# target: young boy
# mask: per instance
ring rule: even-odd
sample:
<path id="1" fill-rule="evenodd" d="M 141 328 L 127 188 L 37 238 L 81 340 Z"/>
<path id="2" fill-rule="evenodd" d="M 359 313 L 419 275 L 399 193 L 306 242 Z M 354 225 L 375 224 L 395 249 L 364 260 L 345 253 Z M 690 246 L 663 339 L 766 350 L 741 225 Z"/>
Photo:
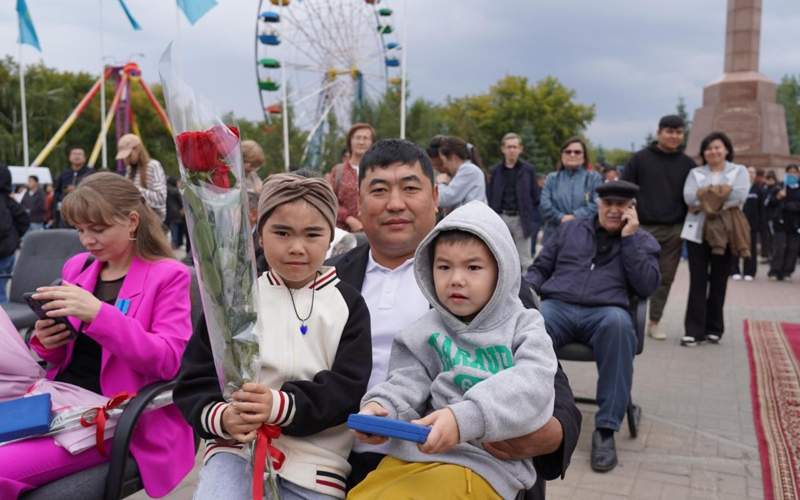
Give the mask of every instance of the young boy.
<path id="1" fill-rule="evenodd" d="M 422 242 L 415 255 L 414 266 L 417 283 L 434 308 L 394 340 L 386 381 L 369 390 L 362 400 L 361 413 L 390 417 L 432 426 L 426 442 L 421 445 L 393 438 L 389 444 L 388 456 L 347 496 L 352 499 L 393 498 L 440 498 L 445 490 L 451 497 L 510 498 L 533 485 L 537 476 L 531 460 L 504 461 L 493 457 L 480 444 L 526 435 L 543 426 L 552 415 L 554 399 L 553 380 L 557 362 L 540 313 L 525 309 L 519 299 L 520 278 L 518 254 L 508 228 L 494 211 L 481 202 L 471 202 L 447 215 Z M 358 440 L 378 445 L 387 439 L 357 433 Z"/>
<path id="2" fill-rule="evenodd" d="M 284 498 L 322 499 L 343 498 L 350 467 L 347 461 L 353 437 L 344 424 L 348 415 L 357 410 L 371 374 L 370 320 L 367 306 L 357 290 L 338 280 L 335 269 L 321 266 L 334 231 L 338 202 L 325 180 L 286 174 L 271 175 L 263 186 L 258 205 L 257 229 L 269 269 L 258 278 L 258 330 L 262 368 L 258 383 L 246 383 L 229 402 L 223 401 L 204 322 L 189 342 L 173 399 L 197 434 L 207 440 L 204 461 L 194 499 L 252 499 L 253 473 L 246 444 L 254 440 L 262 424 L 280 426 L 282 435 L 272 441 L 272 457 L 280 495 Z"/>

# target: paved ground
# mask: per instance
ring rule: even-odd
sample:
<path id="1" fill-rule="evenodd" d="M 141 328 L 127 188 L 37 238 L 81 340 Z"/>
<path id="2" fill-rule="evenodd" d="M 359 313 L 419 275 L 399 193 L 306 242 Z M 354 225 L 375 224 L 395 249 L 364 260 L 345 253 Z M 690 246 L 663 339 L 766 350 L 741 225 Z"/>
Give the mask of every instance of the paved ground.
<path id="1" fill-rule="evenodd" d="M 581 404 L 584 420 L 582 433 L 565 480 L 548 483 L 548 500 L 595 500 L 639 499 L 656 500 L 706 499 L 763 499 L 761 472 L 751 410 L 747 356 L 742 327 L 742 319 L 778 319 L 800 323 L 800 283 L 767 282 L 763 267 L 755 282 L 731 282 L 726 307 L 727 332 L 718 346 L 704 345 L 689 349 L 678 346 L 688 288 L 687 266 L 682 264 L 671 293 L 663 324 L 670 338 L 663 342 L 647 340 L 644 353 L 636 359 L 633 394 L 634 401 L 643 407 L 643 418 L 638 439 L 630 439 L 626 426 L 617 436 L 620 465 L 608 474 L 595 474 L 589 467 L 590 444 L 595 407 Z M 565 367 L 575 394 L 593 395 L 596 376 L 595 367 L 587 363 L 566 363 Z M 190 499 L 196 479 L 196 469 L 168 499 Z M 147 495 L 139 494 L 129 498 L 146 499 Z"/>

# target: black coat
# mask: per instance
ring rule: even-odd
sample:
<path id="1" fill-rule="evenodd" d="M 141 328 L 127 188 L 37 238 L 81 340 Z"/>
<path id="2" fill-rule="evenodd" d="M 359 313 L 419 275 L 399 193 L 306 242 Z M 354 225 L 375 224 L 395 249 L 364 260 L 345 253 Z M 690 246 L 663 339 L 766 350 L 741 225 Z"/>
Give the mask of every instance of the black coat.
<path id="1" fill-rule="evenodd" d="M 0 259 L 14 254 L 19 246 L 21 238 L 28 229 L 30 224 L 30 217 L 20 204 L 10 196 L 11 190 L 11 176 L 10 172 L 6 166 L 2 165 L 0 168 Z"/>
<path id="2" fill-rule="evenodd" d="M 525 278 L 543 299 L 554 299 L 573 304 L 588 306 L 617 306 L 628 310 L 631 291 L 641 298 L 649 297 L 657 289 L 661 279 L 659 267 L 660 246 L 652 235 L 641 229 L 624 239 L 619 236 L 608 238 L 608 248 L 598 251 L 597 218 L 591 219 L 577 219 L 560 225 L 557 234 L 548 240 L 527 273 Z"/>
<path id="3" fill-rule="evenodd" d="M 539 212 L 540 192 L 536 177 L 535 167 L 529 163 L 519 160 L 514 169 L 518 169 L 516 176 L 517 190 L 516 188 L 518 210 L 524 234 L 526 237 L 531 235 L 536 227 L 541 224 L 541 216 Z M 489 206 L 498 213 L 501 213 L 502 202 L 505 185 L 505 164 L 501 162 L 490 169 L 490 181 L 487 186 L 487 198 Z"/>
<path id="4" fill-rule="evenodd" d="M 563 430 L 563 439 L 561 447 L 556 451 L 550 454 L 534 458 L 534 463 L 537 473 L 537 482 L 526 494 L 526 500 L 545 500 L 545 481 L 564 477 L 565 473 L 578 440 L 580 432 L 582 417 L 580 412 L 575 404 L 574 397 L 569 384 L 568 378 L 559 364 L 554 381 L 555 387 L 554 417 L 561 423 Z M 360 245 L 349 252 L 330 260 L 327 264 L 335 266 L 340 279 L 361 291 L 368 263 L 369 245 Z M 529 308 L 533 308 L 533 298 L 528 288 L 524 286 L 520 293 L 520 297 L 524 305 Z"/>

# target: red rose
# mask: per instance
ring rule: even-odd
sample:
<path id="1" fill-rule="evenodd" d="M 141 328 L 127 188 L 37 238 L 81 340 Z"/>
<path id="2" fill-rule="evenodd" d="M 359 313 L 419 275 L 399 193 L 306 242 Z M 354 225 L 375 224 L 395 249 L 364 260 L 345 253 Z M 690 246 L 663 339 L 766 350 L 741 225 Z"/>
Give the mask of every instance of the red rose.
<path id="1" fill-rule="evenodd" d="M 183 132 L 176 137 L 177 146 L 183 166 L 188 170 L 196 172 L 207 172 L 213 170 L 218 164 L 218 158 L 217 148 L 211 136 L 206 132 L 191 131 L 193 132 Z"/>
<path id="2" fill-rule="evenodd" d="M 217 125 L 206 131 L 214 144 L 220 156 L 225 157 L 231 153 L 239 143 L 239 130 L 235 127 L 221 126 Z"/>
<path id="3" fill-rule="evenodd" d="M 230 176 L 231 170 L 227 165 L 220 163 L 213 172 L 212 177 L 212 184 L 218 187 L 225 188 L 230 188 L 231 186 Z"/>

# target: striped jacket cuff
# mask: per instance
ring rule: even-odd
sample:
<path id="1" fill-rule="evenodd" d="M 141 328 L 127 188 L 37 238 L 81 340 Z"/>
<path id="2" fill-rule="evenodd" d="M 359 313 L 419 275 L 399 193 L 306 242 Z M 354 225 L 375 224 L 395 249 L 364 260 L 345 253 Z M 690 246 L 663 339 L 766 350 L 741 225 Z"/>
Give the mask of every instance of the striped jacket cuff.
<path id="1" fill-rule="evenodd" d="M 287 426 L 291 424 L 294 418 L 296 408 L 294 395 L 283 391 L 271 390 L 272 394 L 272 407 L 267 424 L 283 426 Z"/>
<path id="2" fill-rule="evenodd" d="M 231 439 L 231 436 L 226 433 L 223 429 L 222 422 L 222 416 L 224 411 L 229 405 L 229 403 L 223 402 L 215 402 L 207 405 L 201 412 L 201 425 L 204 431 L 212 435 L 220 437 L 224 439 Z"/>

